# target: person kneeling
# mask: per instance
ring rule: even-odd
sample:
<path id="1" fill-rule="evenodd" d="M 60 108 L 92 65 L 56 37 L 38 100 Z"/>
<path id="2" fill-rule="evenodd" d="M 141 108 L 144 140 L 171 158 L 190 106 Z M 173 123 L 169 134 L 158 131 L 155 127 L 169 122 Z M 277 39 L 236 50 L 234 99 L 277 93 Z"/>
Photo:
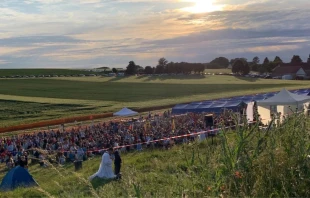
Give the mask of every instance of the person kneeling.
<path id="1" fill-rule="evenodd" d="M 116 178 L 116 175 L 114 175 L 112 167 L 112 159 L 111 155 L 113 154 L 113 148 L 110 148 L 108 151 L 103 154 L 102 159 L 100 164 L 99 169 L 96 173 L 89 177 L 89 180 L 91 180 L 95 178 L 96 177 L 108 179 L 112 179 Z"/>

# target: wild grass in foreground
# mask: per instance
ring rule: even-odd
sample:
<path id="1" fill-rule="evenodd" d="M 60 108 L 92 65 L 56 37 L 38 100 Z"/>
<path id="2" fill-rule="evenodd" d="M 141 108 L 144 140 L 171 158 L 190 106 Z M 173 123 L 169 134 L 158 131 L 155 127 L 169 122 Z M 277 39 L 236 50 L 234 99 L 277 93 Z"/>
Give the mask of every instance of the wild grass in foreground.
<path id="1" fill-rule="evenodd" d="M 270 127 L 264 130 L 260 130 L 257 125 L 249 127 L 237 127 L 234 132 L 229 130 L 222 131 L 213 144 L 210 139 L 200 143 L 196 142 L 186 145 L 176 146 L 169 150 L 155 150 L 123 154 L 124 165 L 122 169 L 123 179 L 119 181 L 108 181 L 97 179 L 90 183 L 86 179 L 98 169 L 100 157 L 83 162 L 83 169 L 75 174 L 72 165 L 67 165 L 63 167 L 50 166 L 46 169 L 35 165 L 30 168 L 31 173 L 40 185 L 40 188 L 20 189 L 10 192 L 1 193 L 0 197 L 105 197 L 202 197 L 207 196 L 216 197 L 220 196 L 225 197 L 310 197 L 310 160 L 309 156 L 310 148 L 309 132 L 310 128 L 310 121 L 303 115 L 292 116 L 278 128 Z"/>

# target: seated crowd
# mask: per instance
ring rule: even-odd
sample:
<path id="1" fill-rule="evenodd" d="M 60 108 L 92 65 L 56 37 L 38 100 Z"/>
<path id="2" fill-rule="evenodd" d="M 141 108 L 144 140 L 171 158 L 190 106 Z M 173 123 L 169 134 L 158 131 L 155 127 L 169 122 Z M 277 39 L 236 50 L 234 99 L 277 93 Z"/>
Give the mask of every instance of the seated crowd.
<path id="1" fill-rule="evenodd" d="M 84 160 L 94 155 L 102 153 L 103 149 L 114 147 L 118 147 L 120 151 L 142 150 L 143 147 L 150 147 L 157 148 L 161 147 L 168 148 L 174 144 L 190 142 L 199 136 L 192 133 L 210 130 L 213 127 L 205 127 L 204 114 L 195 114 L 191 113 L 172 117 L 170 112 L 165 112 L 162 116 L 156 115 L 153 116 L 149 113 L 148 117 L 141 117 L 137 120 L 125 121 L 113 121 L 106 123 L 91 124 L 90 126 L 78 127 L 65 130 L 52 130 L 27 134 L 23 134 L 16 136 L 4 137 L 0 138 L 0 163 L 6 163 L 9 168 L 20 163 L 21 159 L 27 158 L 26 152 L 30 153 L 39 161 L 42 166 L 46 165 L 41 161 L 49 154 L 56 154 L 56 163 L 63 164 L 69 161 Z M 230 115 L 214 115 L 213 119 L 215 127 L 220 123 L 227 125 L 233 125 Z M 204 133 L 204 137 L 216 133 L 216 131 L 213 131 Z M 189 135 L 178 138 L 171 139 L 170 137 L 182 135 Z"/>

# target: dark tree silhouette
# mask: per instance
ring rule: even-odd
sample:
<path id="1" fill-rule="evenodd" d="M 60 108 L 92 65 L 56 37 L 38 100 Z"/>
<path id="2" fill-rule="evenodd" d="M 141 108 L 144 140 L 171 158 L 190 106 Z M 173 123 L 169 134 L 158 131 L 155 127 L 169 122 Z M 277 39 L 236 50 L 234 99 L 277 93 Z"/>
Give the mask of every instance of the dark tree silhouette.
<path id="1" fill-rule="evenodd" d="M 118 73 L 118 70 L 116 68 L 112 68 L 112 72 L 114 73 Z"/>
<path id="2" fill-rule="evenodd" d="M 255 56 L 252 61 L 252 63 L 257 65 L 257 63 L 258 65 L 260 61 L 259 57 Z"/>
<path id="3" fill-rule="evenodd" d="M 126 74 L 131 75 L 133 75 L 137 73 L 137 67 L 134 61 L 130 61 L 128 66 L 126 68 Z"/>
<path id="4" fill-rule="evenodd" d="M 144 70 L 145 74 L 153 74 L 153 68 L 150 66 L 146 66 Z"/>
<path id="5" fill-rule="evenodd" d="M 229 60 L 227 58 L 223 57 L 220 57 L 216 58 L 213 60 L 208 64 L 209 66 L 209 68 L 214 68 L 212 69 L 219 68 L 227 68 L 229 64 Z"/>
<path id="6" fill-rule="evenodd" d="M 158 66 L 161 66 L 166 67 L 166 66 L 168 63 L 168 61 L 163 57 L 162 59 L 161 57 L 158 61 Z"/>
<path id="7" fill-rule="evenodd" d="M 294 64 L 299 64 L 303 62 L 299 55 L 294 55 L 291 60 L 291 63 Z"/>
<path id="8" fill-rule="evenodd" d="M 278 56 L 276 56 L 273 62 L 278 65 L 283 63 L 282 59 Z"/>
<path id="9" fill-rule="evenodd" d="M 232 72 L 238 74 L 245 75 L 249 73 L 250 72 L 250 68 L 247 62 L 246 62 L 241 59 L 237 59 L 234 63 L 232 67 Z"/>
<path id="10" fill-rule="evenodd" d="M 267 56 L 264 60 L 263 65 L 268 65 L 270 62 Z"/>

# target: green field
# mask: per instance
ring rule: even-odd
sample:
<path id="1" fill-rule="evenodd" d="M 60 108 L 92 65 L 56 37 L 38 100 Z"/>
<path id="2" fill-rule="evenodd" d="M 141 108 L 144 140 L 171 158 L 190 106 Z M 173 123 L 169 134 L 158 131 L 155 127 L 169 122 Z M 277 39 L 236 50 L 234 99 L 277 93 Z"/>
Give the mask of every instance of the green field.
<path id="1" fill-rule="evenodd" d="M 165 197 L 169 198 L 180 197 L 310 197 L 310 175 L 309 146 L 310 142 L 309 135 L 310 124 L 308 118 L 300 115 L 290 119 L 279 128 L 261 131 L 255 126 L 249 130 L 245 128 L 237 128 L 235 132 L 228 130 L 223 132 L 215 139 L 213 145 L 211 139 L 198 143 L 193 143 L 186 145 L 175 146 L 170 150 L 152 150 L 122 154 L 123 162 L 122 173 L 123 177 L 121 181 L 107 181 L 100 179 L 96 179 L 91 183 L 87 182 L 88 177 L 97 171 L 100 163 L 100 156 L 83 162 L 83 169 L 75 173 L 72 163 L 63 167 L 49 165 L 46 169 L 35 165 L 30 165 L 29 171 L 40 186 L 36 188 L 18 189 L 11 192 L 1 192 L 0 197 L 6 198 L 15 197 L 156 197 L 160 198 Z M 4 176 L 6 172 L 2 164 L 0 179 Z"/>
<path id="2" fill-rule="evenodd" d="M 231 69 L 205 69 L 205 73 L 211 73 L 209 74 L 218 73 L 228 74 L 232 73 L 232 70 Z"/>
<path id="3" fill-rule="evenodd" d="M 91 74 L 95 72 L 92 72 L 74 69 L 0 69 L 0 77 L 5 76 L 13 76 L 17 75 L 22 76 L 28 76 L 32 75 L 36 76 L 41 75 L 72 75 L 87 74 Z"/>
<path id="4" fill-rule="evenodd" d="M 239 95 L 251 94 L 261 92 L 278 91 L 285 86 L 287 89 L 309 88 L 308 81 L 290 81 L 266 79 L 256 79 L 240 78 L 229 76 L 155 76 L 151 77 L 147 76 L 129 77 L 71 77 L 40 79 L 0 79 L 0 127 L 45 120 L 89 114 L 110 112 L 126 107 L 137 109 L 145 107 L 154 107 L 203 100 L 220 98 Z"/>

